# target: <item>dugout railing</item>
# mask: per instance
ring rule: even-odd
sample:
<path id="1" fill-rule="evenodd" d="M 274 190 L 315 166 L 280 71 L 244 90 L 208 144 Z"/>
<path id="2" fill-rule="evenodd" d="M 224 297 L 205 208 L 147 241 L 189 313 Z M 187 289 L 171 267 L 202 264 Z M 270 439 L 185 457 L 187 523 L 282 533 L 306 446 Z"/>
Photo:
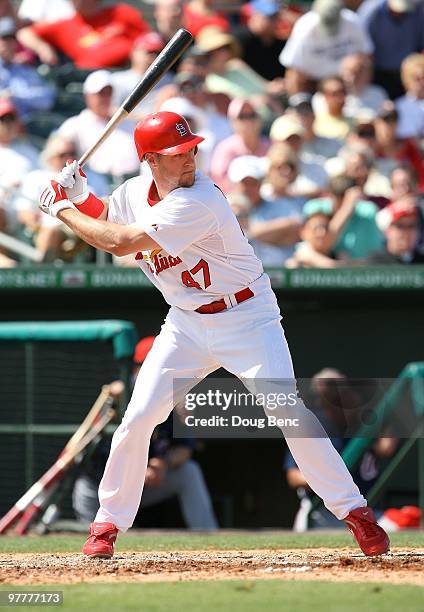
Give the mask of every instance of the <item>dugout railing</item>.
<path id="1" fill-rule="evenodd" d="M 402 440 L 397 451 L 391 458 L 368 493 L 367 498 L 371 505 L 377 501 L 387 486 L 397 469 L 416 445 L 418 452 L 417 472 L 418 490 L 418 502 L 424 517 L 424 366 L 424 362 L 408 363 L 374 409 L 374 419 L 369 423 L 363 424 L 355 437 L 351 439 L 342 452 L 342 456 L 350 471 L 354 470 L 366 450 L 372 445 L 387 423 L 389 423 L 394 412 L 407 393 L 416 416 L 413 429 L 408 437 Z M 392 435 L 396 435 L 395 429 Z"/>

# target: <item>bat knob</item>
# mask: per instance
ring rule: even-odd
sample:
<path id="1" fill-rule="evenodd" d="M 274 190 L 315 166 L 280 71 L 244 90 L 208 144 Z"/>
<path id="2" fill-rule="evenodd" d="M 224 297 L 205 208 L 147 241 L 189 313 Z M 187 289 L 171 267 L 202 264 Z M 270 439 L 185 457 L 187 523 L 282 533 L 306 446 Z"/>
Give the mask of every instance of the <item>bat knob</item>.
<path id="1" fill-rule="evenodd" d="M 116 380 L 109 384 L 109 391 L 110 395 L 114 398 L 119 398 L 117 397 L 121 396 L 125 389 L 125 385 L 123 381 L 119 380 Z"/>

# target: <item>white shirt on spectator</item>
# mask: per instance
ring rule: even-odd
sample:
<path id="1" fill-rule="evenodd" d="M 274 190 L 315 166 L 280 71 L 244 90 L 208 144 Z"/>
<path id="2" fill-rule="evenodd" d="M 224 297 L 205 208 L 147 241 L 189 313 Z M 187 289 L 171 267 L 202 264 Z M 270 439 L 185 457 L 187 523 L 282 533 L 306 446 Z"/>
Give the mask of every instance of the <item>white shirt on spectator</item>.
<path id="1" fill-rule="evenodd" d="M 302 210 L 305 200 L 302 198 L 278 197 L 275 199 L 262 201 L 257 208 L 253 209 L 249 215 L 250 223 L 252 227 L 256 224 L 262 223 L 278 219 L 291 219 L 301 221 L 302 215 Z M 257 240 L 250 240 L 251 244 L 257 256 L 262 262 L 263 266 L 273 266 L 280 267 L 284 265 L 287 259 L 293 255 L 294 249 L 294 245 L 279 246 Z"/>
<path id="2" fill-rule="evenodd" d="M 109 137 L 93 155 L 90 159 L 89 165 L 96 172 L 104 174 L 124 175 L 138 172 L 140 163 L 137 154 L 133 138 L 133 122 L 123 122 L 113 131 Z M 89 109 L 84 109 L 81 113 L 66 120 L 58 131 L 59 135 L 74 143 L 79 158 L 96 140 L 108 122 L 95 114 Z"/>
<path id="3" fill-rule="evenodd" d="M 377 85 L 370 85 L 359 95 L 349 94 L 347 95 L 344 110 L 345 115 L 349 117 L 356 117 L 361 111 L 371 111 L 378 114 L 383 104 L 388 98 L 387 94 L 383 88 Z"/>
<path id="4" fill-rule="evenodd" d="M 397 99 L 396 103 L 396 107 L 399 114 L 399 121 L 397 131 L 397 135 L 402 138 L 424 138 L 424 99 L 419 99 L 407 93 L 407 94 Z"/>
<path id="5" fill-rule="evenodd" d="M 360 21 L 354 12 L 347 9 L 342 9 L 340 17 L 339 31 L 335 34 L 330 35 L 321 27 L 319 14 L 311 10 L 298 19 L 286 44 L 279 57 L 280 63 L 287 68 L 293 68 L 303 72 L 313 79 L 320 79 L 333 76 L 339 73 L 340 62 L 345 56 L 358 53 L 370 54 L 373 50 L 373 45 L 371 40 Z"/>
<path id="6" fill-rule="evenodd" d="M 302 154 L 300 155 L 299 173 L 292 185 L 291 189 L 291 193 L 296 196 L 314 193 L 318 190 L 321 190 L 327 187 L 328 183 L 328 176 L 323 166 L 318 163 L 311 161 L 305 161 Z"/>
<path id="7" fill-rule="evenodd" d="M 0 145 L 0 186 L 7 190 L 18 186 L 26 175 L 33 169 L 38 167 L 38 151 L 31 144 L 20 141 L 16 141 L 8 145 Z"/>
<path id="8" fill-rule="evenodd" d="M 68 18 L 73 16 L 75 12 L 72 2 L 69 0 L 22 0 L 18 13 L 19 18 L 29 20 L 34 23 L 42 21 L 47 22 L 52 22 Z"/>

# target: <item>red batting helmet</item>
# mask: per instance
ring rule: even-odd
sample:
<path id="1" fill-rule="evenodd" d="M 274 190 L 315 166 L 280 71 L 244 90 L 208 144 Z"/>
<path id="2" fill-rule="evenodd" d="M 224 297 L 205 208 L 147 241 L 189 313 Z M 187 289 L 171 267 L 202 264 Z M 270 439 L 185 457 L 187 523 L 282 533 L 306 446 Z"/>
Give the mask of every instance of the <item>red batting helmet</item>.
<path id="1" fill-rule="evenodd" d="M 174 155 L 186 152 L 204 140 L 204 138 L 192 133 L 186 119 L 177 113 L 161 111 L 147 116 L 137 124 L 134 134 L 135 143 L 140 160 L 143 159 L 145 153 L 154 152 L 164 155 Z"/>

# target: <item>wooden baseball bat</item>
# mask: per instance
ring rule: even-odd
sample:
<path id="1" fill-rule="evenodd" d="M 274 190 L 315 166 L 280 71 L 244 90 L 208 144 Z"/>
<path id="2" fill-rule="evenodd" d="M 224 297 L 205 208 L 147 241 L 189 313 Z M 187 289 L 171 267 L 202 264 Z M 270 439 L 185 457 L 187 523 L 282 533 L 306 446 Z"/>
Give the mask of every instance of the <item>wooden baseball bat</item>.
<path id="1" fill-rule="evenodd" d="M 179 29 L 147 70 L 139 82 L 111 118 L 96 142 L 81 156 L 78 163 L 81 167 L 92 155 L 108 137 L 115 128 L 121 123 L 171 67 L 190 45 L 193 39 L 191 33 L 182 28 Z"/>
<path id="2" fill-rule="evenodd" d="M 52 489 L 64 476 L 66 472 L 72 465 L 79 454 L 99 435 L 114 416 L 115 412 L 112 408 L 108 408 L 105 414 L 99 417 L 93 426 L 79 442 L 72 448 L 65 451 L 51 467 L 28 491 L 17 503 L 18 506 L 26 506 L 22 512 L 22 517 L 18 523 L 15 530 L 16 535 L 24 535 L 26 532 L 30 523 L 39 512 L 50 496 Z"/>
<path id="3" fill-rule="evenodd" d="M 75 458 L 80 451 L 81 441 L 86 441 L 93 430 L 95 431 L 96 425 L 102 419 L 101 413 L 110 411 L 114 400 L 122 393 L 124 386 L 122 381 L 115 381 L 107 385 L 103 386 L 101 392 L 82 423 L 70 439 L 66 445 L 53 466 L 35 483 L 30 488 L 7 513 L 4 517 L 0 519 L 0 535 L 2 534 L 16 522 L 29 507 L 36 498 L 44 493 L 44 491 L 54 483 L 62 473 L 61 468 L 66 465 L 69 458 Z M 52 473 L 54 476 L 53 480 L 50 480 Z"/>

